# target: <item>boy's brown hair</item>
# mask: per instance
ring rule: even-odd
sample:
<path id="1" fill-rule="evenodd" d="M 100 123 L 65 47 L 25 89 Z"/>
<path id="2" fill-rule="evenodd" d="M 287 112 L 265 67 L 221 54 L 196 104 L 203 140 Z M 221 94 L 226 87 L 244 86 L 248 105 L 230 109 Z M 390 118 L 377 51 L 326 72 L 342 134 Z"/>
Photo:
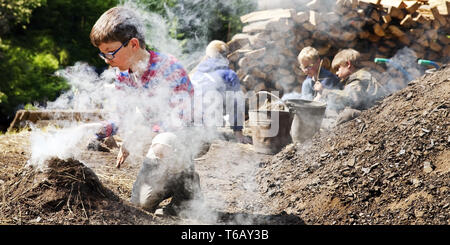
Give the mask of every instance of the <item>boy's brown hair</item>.
<path id="1" fill-rule="evenodd" d="M 345 64 L 349 61 L 355 68 L 359 68 L 360 66 L 360 56 L 361 56 L 359 52 L 353 49 L 344 49 L 336 54 L 332 62 L 332 69 L 334 70 L 338 70 L 340 65 Z"/>
<path id="2" fill-rule="evenodd" d="M 102 14 L 95 24 L 92 28 L 90 35 L 91 43 L 97 48 L 101 43 L 105 43 L 118 41 L 124 43 L 128 41 L 133 38 L 138 38 L 141 48 L 145 48 L 145 40 L 142 25 L 136 17 L 138 15 L 130 9 L 123 7 L 113 7 Z"/>

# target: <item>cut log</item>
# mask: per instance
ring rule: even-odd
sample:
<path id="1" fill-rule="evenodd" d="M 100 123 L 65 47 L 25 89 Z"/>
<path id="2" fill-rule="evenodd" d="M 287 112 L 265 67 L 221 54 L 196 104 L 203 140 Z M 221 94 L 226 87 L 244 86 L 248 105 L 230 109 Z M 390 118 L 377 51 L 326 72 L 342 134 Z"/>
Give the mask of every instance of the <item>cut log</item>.
<path id="1" fill-rule="evenodd" d="M 240 49 L 238 50 L 237 50 L 227 56 L 228 60 L 232 62 L 236 62 L 243 57 L 245 53 L 251 52 L 253 50 L 247 49 Z"/>
<path id="2" fill-rule="evenodd" d="M 401 37 L 405 35 L 405 33 L 398 28 L 398 27 L 394 25 L 390 25 L 388 28 L 391 32 L 391 33 L 397 37 Z"/>
<path id="3" fill-rule="evenodd" d="M 416 53 L 417 58 L 422 58 L 422 60 L 425 56 L 425 51 L 424 47 L 420 45 L 417 43 L 414 44 L 409 47 Z"/>
<path id="4" fill-rule="evenodd" d="M 237 34 L 232 37 L 232 39 L 226 44 L 229 46 L 229 50 L 230 52 L 234 52 L 236 50 L 240 49 L 249 43 L 249 39 L 248 41 L 249 35 L 245 34 Z"/>
<path id="5" fill-rule="evenodd" d="M 417 41 L 415 41 L 423 47 L 429 47 L 429 43 L 427 38 L 424 36 L 420 37 L 422 38 L 417 39 Z"/>
<path id="6" fill-rule="evenodd" d="M 392 17 L 388 14 L 386 14 L 382 16 L 382 21 L 383 19 L 384 23 L 390 23 L 392 19 Z"/>
<path id="7" fill-rule="evenodd" d="M 350 32 L 346 31 L 347 32 L 342 33 L 341 37 L 340 35 L 340 40 L 345 41 L 350 41 L 354 40 L 357 36 L 358 35 L 354 32 Z"/>
<path id="8" fill-rule="evenodd" d="M 247 87 L 245 88 L 252 89 L 259 83 L 257 79 L 254 78 L 250 75 L 246 75 L 244 79 L 242 80 L 243 84 Z"/>
<path id="9" fill-rule="evenodd" d="M 297 23 L 299 24 L 304 23 L 309 20 L 309 16 L 308 12 L 298 12 L 297 14 L 293 16 L 293 20 Z"/>
<path id="10" fill-rule="evenodd" d="M 329 35 L 325 32 L 321 31 L 317 31 L 313 33 L 312 38 L 317 40 L 324 41 L 328 40 L 329 39 Z"/>
<path id="11" fill-rule="evenodd" d="M 266 46 L 267 41 L 270 41 L 271 38 L 270 35 L 263 33 L 265 32 L 260 32 L 248 38 L 249 42 L 253 49 L 258 49 L 262 48 Z"/>
<path id="12" fill-rule="evenodd" d="M 389 47 L 383 46 L 379 46 L 378 49 L 378 51 L 384 54 L 389 54 L 389 53 L 391 49 Z"/>
<path id="13" fill-rule="evenodd" d="M 316 27 L 312 24 L 310 22 L 306 22 L 302 24 L 302 27 L 307 30 L 310 31 L 314 31 Z"/>
<path id="14" fill-rule="evenodd" d="M 351 22 L 350 20 L 350 25 L 353 27 L 357 30 L 361 30 L 362 28 L 365 24 L 365 22 L 361 20 L 352 20 Z"/>
<path id="15" fill-rule="evenodd" d="M 405 3 L 406 7 L 405 7 L 408 12 L 408 13 L 412 14 L 415 13 L 420 6 L 420 3 L 417 1 L 402 1 Z"/>
<path id="16" fill-rule="evenodd" d="M 405 16 L 405 14 L 401 9 L 393 7 L 389 7 L 388 9 L 388 13 L 391 17 L 396 18 L 400 20 L 402 20 Z"/>
<path id="17" fill-rule="evenodd" d="M 375 43 L 379 41 L 379 40 L 382 38 L 374 34 L 370 33 L 368 38 L 367 39 L 371 42 Z"/>
<path id="18" fill-rule="evenodd" d="M 262 83 L 259 83 L 252 88 L 253 89 L 255 93 L 257 93 L 261 91 L 267 91 L 267 88 L 264 82 L 260 82 Z"/>
<path id="19" fill-rule="evenodd" d="M 287 32 L 291 32 L 293 29 L 295 25 L 294 21 L 291 19 L 285 18 L 281 18 L 279 19 L 274 19 L 270 22 L 268 23 L 267 28 L 268 31 L 276 31 L 285 33 Z"/>
<path id="20" fill-rule="evenodd" d="M 331 47 L 331 44 L 327 44 L 327 45 L 320 47 L 316 50 L 318 50 L 320 56 L 325 56 L 329 51 Z"/>
<path id="21" fill-rule="evenodd" d="M 432 24 L 432 28 L 436 30 L 437 30 L 441 28 L 441 26 L 440 22 L 436 19 L 434 20 L 433 20 L 431 24 Z"/>
<path id="22" fill-rule="evenodd" d="M 346 22 L 350 21 L 351 20 L 359 17 L 358 13 L 356 11 L 352 11 L 347 13 L 343 16 L 343 20 Z"/>
<path id="23" fill-rule="evenodd" d="M 409 34 L 416 38 L 420 38 L 424 33 L 424 29 L 420 28 L 416 29 L 410 29 Z"/>
<path id="24" fill-rule="evenodd" d="M 398 45 L 393 41 L 385 40 L 383 43 L 387 46 L 391 48 L 394 48 Z"/>
<path id="25" fill-rule="evenodd" d="M 444 49 L 442 53 L 443 57 L 450 57 L 450 45 L 447 45 Z"/>
<path id="26" fill-rule="evenodd" d="M 238 69 L 236 72 L 237 75 L 240 81 L 242 81 L 245 77 L 247 74 L 244 69 Z"/>
<path id="27" fill-rule="evenodd" d="M 266 51 L 266 48 L 262 48 L 260 49 L 245 53 L 244 56 L 252 62 L 253 62 L 261 58 L 265 55 Z"/>
<path id="28" fill-rule="evenodd" d="M 329 12 L 327 13 L 322 16 L 323 20 L 330 24 L 333 24 L 339 22 L 340 18 L 340 16 L 334 12 Z"/>
<path id="29" fill-rule="evenodd" d="M 414 23 L 413 19 L 411 15 L 412 14 L 407 14 L 409 15 L 406 15 L 404 19 L 400 22 L 400 25 L 403 27 L 407 27 L 405 28 L 412 26 Z"/>
<path id="30" fill-rule="evenodd" d="M 385 36 L 385 33 L 382 27 L 381 27 L 378 23 L 374 25 L 373 28 L 374 32 L 377 36 L 381 37 Z"/>
<path id="31" fill-rule="evenodd" d="M 430 43 L 429 47 L 430 49 L 436 52 L 441 52 L 443 48 L 441 47 L 443 46 L 439 45 L 436 41 L 429 41 L 429 45 Z"/>
<path id="32" fill-rule="evenodd" d="M 266 80 L 267 76 L 267 74 L 262 71 L 257 67 L 253 69 L 251 74 L 255 77 L 263 80 Z"/>
<path id="33" fill-rule="evenodd" d="M 411 44 L 411 40 L 410 39 L 407 35 L 404 35 L 398 38 L 400 42 L 407 46 L 409 46 Z"/>
<path id="34" fill-rule="evenodd" d="M 439 42 L 444 45 L 449 45 L 450 43 L 450 39 L 448 35 L 439 35 L 438 38 Z"/>
<path id="35" fill-rule="evenodd" d="M 441 25 L 442 26 L 446 26 L 447 23 L 446 18 L 443 17 L 439 12 L 439 11 L 437 7 L 434 7 L 430 8 L 430 9 L 435 19 L 438 20 Z"/>
<path id="36" fill-rule="evenodd" d="M 425 35 L 431 40 L 437 40 L 438 38 L 438 31 L 433 29 L 431 30 L 429 30 L 425 32 Z"/>

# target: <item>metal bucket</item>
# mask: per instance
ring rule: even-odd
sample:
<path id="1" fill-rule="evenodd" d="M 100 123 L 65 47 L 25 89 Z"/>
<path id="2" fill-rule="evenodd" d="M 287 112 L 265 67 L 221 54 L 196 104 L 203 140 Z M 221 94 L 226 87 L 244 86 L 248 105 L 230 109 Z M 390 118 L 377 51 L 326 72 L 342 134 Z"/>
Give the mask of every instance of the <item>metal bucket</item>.
<path id="1" fill-rule="evenodd" d="M 290 135 L 290 131 L 292 122 L 292 116 L 287 106 L 285 105 L 286 110 L 249 110 L 249 121 L 252 132 L 252 136 L 254 151 L 266 154 L 276 154 L 285 146 L 292 142 Z M 279 98 L 271 94 L 271 95 L 275 97 L 284 104 Z"/>
<path id="2" fill-rule="evenodd" d="M 293 119 L 290 134 L 294 143 L 301 143 L 313 137 L 314 134 L 320 130 L 321 124 L 324 117 L 325 112 L 326 108 L 326 104 L 321 102 L 313 101 L 298 99 L 293 99 L 291 100 L 287 100 L 286 103 L 295 113 Z"/>

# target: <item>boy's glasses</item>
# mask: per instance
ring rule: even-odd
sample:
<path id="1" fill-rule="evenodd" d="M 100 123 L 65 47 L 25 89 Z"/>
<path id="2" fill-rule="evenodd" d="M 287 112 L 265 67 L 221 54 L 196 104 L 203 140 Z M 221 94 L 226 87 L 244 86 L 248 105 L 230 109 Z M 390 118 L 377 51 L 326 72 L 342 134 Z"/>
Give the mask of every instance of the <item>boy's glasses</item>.
<path id="1" fill-rule="evenodd" d="M 108 60 L 111 60 L 115 58 L 115 56 L 114 56 L 120 49 L 128 44 L 131 39 L 129 40 L 124 43 L 116 50 L 112 52 L 106 53 L 107 54 L 100 52 L 99 55 L 102 59 Z"/>
<path id="2" fill-rule="evenodd" d="M 315 63 L 311 64 L 307 66 L 300 66 L 300 69 L 304 71 L 311 70 L 314 66 L 316 64 L 313 64 Z"/>

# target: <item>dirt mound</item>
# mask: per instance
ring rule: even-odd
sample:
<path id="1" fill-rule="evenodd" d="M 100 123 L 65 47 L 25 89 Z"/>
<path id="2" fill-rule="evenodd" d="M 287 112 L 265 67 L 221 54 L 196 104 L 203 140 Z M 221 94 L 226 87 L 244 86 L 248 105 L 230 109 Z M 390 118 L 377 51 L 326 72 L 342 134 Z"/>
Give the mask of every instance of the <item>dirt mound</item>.
<path id="1" fill-rule="evenodd" d="M 62 160 L 57 158 L 52 158 L 46 162 L 47 169 L 39 171 L 31 167 L 25 167 L 9 181 L 5 183 L 6 190 L 3 194 L 3 202 L 2 211 L 4 218 L 15 220 L 22 224 L 33 223 L 68 224 L 122 224 L 151 223 L 151 216 L 122 202 L 113 192 L 103 186 L 96 174 L 82 163 L 73 159 Z"/>
<path id="2" fill-rule="evenodd" d="M 311 140 L 301 145 L 290 145 L 266 163 L 257 175 L 262 192 L 269 197 L 273 206 L 288 213 L 297 215 L 308 224 L 448 224 L 450 219 L 450 132 L 449 128 L 450 122 L 450 67 L 445 67 L 434 73 L 426 75 L 410 83 L 409 86 L 391 95 L 370 110 L 365 111 L 356 119 L 343 124 L 330 131 L 322 131 Z"/>

